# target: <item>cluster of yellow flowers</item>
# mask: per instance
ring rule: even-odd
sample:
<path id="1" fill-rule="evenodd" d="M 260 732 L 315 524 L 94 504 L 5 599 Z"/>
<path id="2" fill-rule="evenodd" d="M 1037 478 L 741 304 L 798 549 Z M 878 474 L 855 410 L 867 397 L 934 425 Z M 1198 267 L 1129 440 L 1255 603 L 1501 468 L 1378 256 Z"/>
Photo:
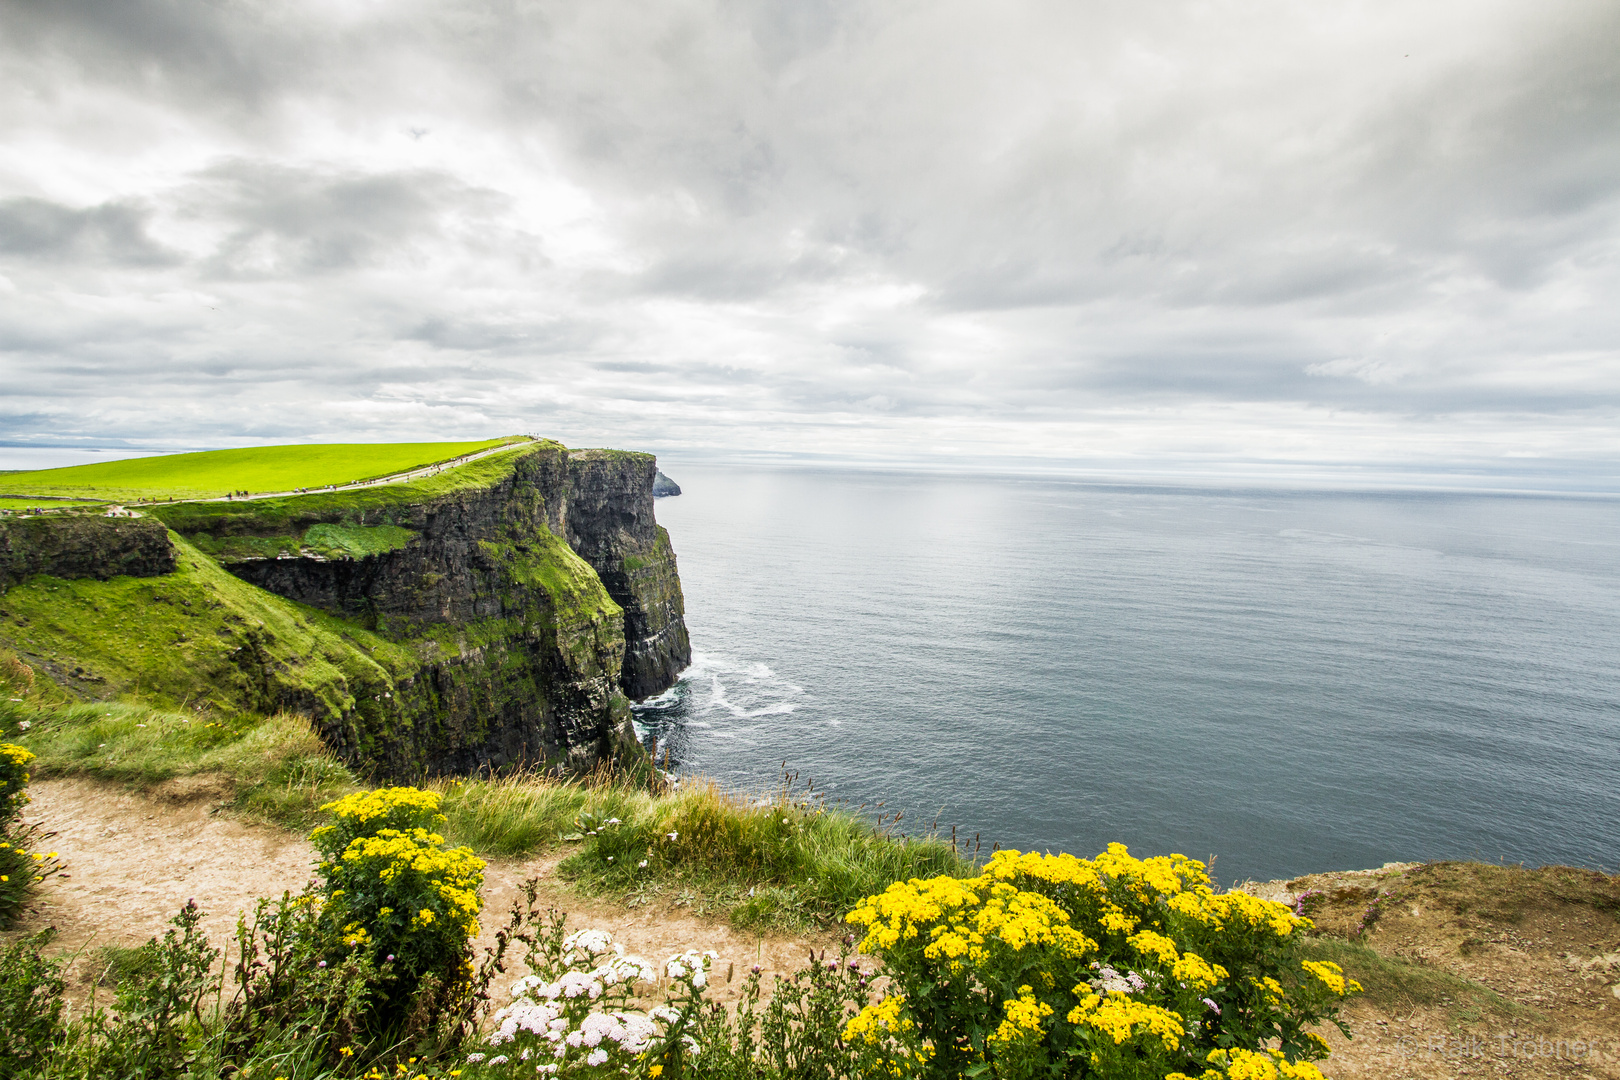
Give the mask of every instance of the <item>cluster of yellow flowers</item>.
<path id="1" fill-rule="evenodd" d="M 1105 1034 L 1118 1046 L 1140 1035 L 1150 1035 L 1158 1039 L 1165 1050 L 1173 1051 L 1179 1048 L 1183 1021 L 1179 1013 L 1120 994 L 1096 995 L 1085 983 L 1075 987 L 1075 993 L 1080 996 L 1080 1002 L 1067 1016 L 1069 1023 L 1091 1027 Z"/>
<path id="2" fill-rule="evenodd" d="M 383 828 L 373 836 L 361 836 L 351 842 L 341 856 L 343 863 L 376 868 L 377 879 L 385 885 L 397 885 L 408 872 L 421 875 L 444 903 L 447 915 L 464 929 L 468 937 L 477 936 L 481 900 L 478 894 L 486 864 L 466 847 L 445 849 L 443 836 L 418 828 L 405 831 Z M 422 905 L 411 919 L 414 927 L 431 927 L 436 917 L 432 909 Z"/>
<path id="3" fill-rule="evenodd" d="M 8 743 L 0 743 L 0 821 L 10 821 L 31 801 L 25 789 L 31 778 L 28 767 L 36 756 L 21 746 Z"/>
<path id="4" fill-rule="evenodd" d="M 1241 893 L 1216 894 L 1204 863 L 1179 855 L 1138 859 L 1119 843 L 1094 858 L 998 851 L 974 878 L 911 879 L 863 900 L 845 918 L 866 930 L 860 949 L 882 956 L 895 982 L 894 995 L 861 1011 L 846 1027 L 846 1036 L 934 1047 L 964 1047 L 965 1028 L 917 1029 L 963 1010 L 996 1027 L 985 1043 L 985 1055 L 1041 1053 L 1044 1039 L 1079 1040 L 1090 1047 L 1092 1068 L 1112 1068 L 1117 1053 L 1165 1062 L 1161 1069 L 1203 1053 L 1213 1032 L 1232 1032 L 1231 1024 L 1254 1025 L 1256 1045 L 1293 1023 L 1289 1056 L 1325 1051 L 1325 1044 L 1299 1031 L 1298 1023 L 1333 1014 L 1319 1010 L 1323 989 L 1337 998 L 1361 988 L 1330 963 L 1303 962 L 1318 989 L 1286 989 L 1279 980 L 1292 936 L 1312 924 L 1283 905 Z M 1314 1066 L 1292 1063 L 1284 1055 L 1235 1049 L 1216 1058 L 1197 1080 L 1318 1080 Z M 1214 957 L 1238 964 L 1237 977 Z M 1065 1020 L 1075 1031 L 1065 1037 L 1057 1029 Z"/>
<path id="5" fill-rule="evenodd" d="M 904 997 L 892 993 L 879 1001 L 865 1006 L 844 1025 L 843 1036 L 848 1041 L 861 1041 L 874 1046 L 884 1043 L 888 1037 L 905 1033 L 915 1028 L 913 1022 L 903 1014 Z"/>
<path id="6" fill-rule="evenodd" d="M 1007 1047 L 1020 1042 L 1038 1041 L 1044 1033 L 1044 1022 L 1054 1011 L 1051 1006 L 1038 1000 L 1031 985 L 1020 986 L 1017 997 L 1006 1000 L 1003 1004 L 1004 1018 L 989 1040 L 992 1046 Z"/>
<path id="7" fill-rule="evenodd" d="M 1195 1078 L 1179 1072 L 1168 1073 L 1164 1080 L 1326 1080 L 1315 1064 L 1305 1061 L 1289 1062 L 1275 1049 L 1263 1053 L 1238 1048 L 1212 1051 L 1206 1060 L 1213 1066 Z"/>
<path id="8" fill-rule="evenodd" d="M 966 880 L 945 877 L 892 883 L 883 894 L 867 898 L 846 916 L 849 922 L 868 927 L 860 948 L 864 951 L 891 948 L 925 930 L 929 939 L 923 953 L 930 959 L 945 961 L 952 972 L 961 972 L 965 964 L 980 965 L 987 959 L 986 946 L 993 939 L 1015 950 L 1030 946 L 1049 946 L 1076 958 L 1095 948 L 1096 943 L 1068 925 L 1071 916 L 1048 897 L 1019 889 L 988 874 Z"/>
<path id="9" fill-rule="evenodd" d="M 1331 962 L 1304 961 L 1302 965 L 1304 970 L 1314 975 L 1330 990 L 1341 997 L 1348 992 L 1359 992 L 1363 989 L 1357 981 L 1346 979 L 1340 966 Z"/>
<path id="10" fill-rule="evenodd" d="M 337 824 L 318 827 L 311 834 L 311 840 L 319 843 L 321 839 L 341 830 L 344 835 L 351 836 L 374 833 L 383 828 L 440 827 L 448 820 L 439 812 L 440 796 L 436 793 L 410 787 L 388 787 L 348 795 L 323 805 L 319 809 L 337 818 Z"/>

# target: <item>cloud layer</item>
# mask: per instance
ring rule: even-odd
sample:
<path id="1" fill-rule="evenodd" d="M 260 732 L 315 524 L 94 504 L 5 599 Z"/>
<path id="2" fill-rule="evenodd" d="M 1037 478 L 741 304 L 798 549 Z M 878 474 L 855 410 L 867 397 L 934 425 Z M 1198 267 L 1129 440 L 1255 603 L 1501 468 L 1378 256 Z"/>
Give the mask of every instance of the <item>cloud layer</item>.
<path id="1" fill-rule="evenodd" d="M 0 10 L 0 374 L 0 438 L 187 445 L 540 431 L 576 444 L 914 460 L 1075 463 L 1113 471 L 1374 470 L 1620 481 L 1620 8 L 1605 2 L 1263 3 L 839 3 L 829 0 L 530 3 L 3 1 Z"/>

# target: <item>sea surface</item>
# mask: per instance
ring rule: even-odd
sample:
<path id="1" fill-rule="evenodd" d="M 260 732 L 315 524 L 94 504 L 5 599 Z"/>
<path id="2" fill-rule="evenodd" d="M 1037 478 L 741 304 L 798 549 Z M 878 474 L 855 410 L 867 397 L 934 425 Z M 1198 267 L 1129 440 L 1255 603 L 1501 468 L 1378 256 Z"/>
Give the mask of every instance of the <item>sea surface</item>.
<path id="1" fill-rule="evenodd" d="M 901 817 L 898 832 L 950 831 L 982 845 L 1093 854 L 1117 839 L 1139 854 L 1214 855 L 1220 882 L 1445 858 L 1620 868 L 1620 501 L 1484 495 L 1302 493 L 1128 487 L 1051 480 L 726 467 L 664 460 L 685 493 L 657 504 L 678 556 L 695 659 L 675 690 L 636 709 L 640 725 L 676 769 L 749 792 L 777 787 L 785 767 L 833 801 Z"/>

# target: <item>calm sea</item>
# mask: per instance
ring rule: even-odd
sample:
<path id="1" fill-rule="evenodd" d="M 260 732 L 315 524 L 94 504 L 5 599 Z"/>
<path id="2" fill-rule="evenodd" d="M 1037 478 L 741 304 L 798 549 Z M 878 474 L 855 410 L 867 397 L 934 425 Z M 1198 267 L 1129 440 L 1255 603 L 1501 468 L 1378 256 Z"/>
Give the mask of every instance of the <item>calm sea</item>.
<path id="1" fill-rule="evenodd" d="M 1459 858 L 1616 868 L 1620 863 L 1620 501 L 1466 495 L 1302 493 L 1138 488 L 1045 480 L 665 465 L 685 492 L 657 504 L 678 556 L 696 661 L 673 691 L 637 710 L 682 772 L 710 776 L 735 789 L 769 788 L 786 766 L 832 798 L 904 811 L 900 831 L 950 830 L 1004 846 L 1092 854 L 1117 839 L 1139 854 L 1217 855 L 1217 879 L 1270 878 L 1404 860 Z"/>

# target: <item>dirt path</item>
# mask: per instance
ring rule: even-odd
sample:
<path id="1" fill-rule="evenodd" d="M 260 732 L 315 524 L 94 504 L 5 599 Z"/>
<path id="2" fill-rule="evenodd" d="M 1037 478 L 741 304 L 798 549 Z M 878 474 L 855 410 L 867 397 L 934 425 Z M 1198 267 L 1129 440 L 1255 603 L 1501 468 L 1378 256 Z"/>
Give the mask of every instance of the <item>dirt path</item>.
<path id="1" fill-rule="evenodd" d="M 97 973 L 89 971 L 95 949 L 103 945 L 133 946 L 163 932 L 174 913 L 192 897 L 207 914 L 202 925 L 217 948 L 234 935 L 238 911 L 251 914 L 256 898 L 301 889 L 311 876 L 315 851 L 302 839 L 274 827 L 244 822 L 216 809 L 226 793 L 218 787 L 169 784 L 150 794 L 83 780 L 51 780 L 32 783 L 28 819 L 47 822 L 57 835 L 50 842 L 67 864 L 67 871 L 49 883 L 19 929 L 27 932 L 54 925 L 59 935 L 56 948 L 81 955 L 75 966 L 82 986 Z M 769 974 L 801 968 L 813 942 L 809 937 L 743 935 L 722 923 L 651 906 L 632 909 L 578 897 L 554 875 L 556 856 L 514 860 L 492 860 L 486 871 L 484 929 L 478 947 L 489 944 L 527 878 L 540 878 L 542 899 L 569 913 L 569 926 L 606 928 L 632 952 L 656 961 L 689 948 L 718 950 L 718 972 L 734 962 L 739 972 L 758 962 Z M 722 1000 L 735 996 L 741 978 L 718 994 Z"/>

